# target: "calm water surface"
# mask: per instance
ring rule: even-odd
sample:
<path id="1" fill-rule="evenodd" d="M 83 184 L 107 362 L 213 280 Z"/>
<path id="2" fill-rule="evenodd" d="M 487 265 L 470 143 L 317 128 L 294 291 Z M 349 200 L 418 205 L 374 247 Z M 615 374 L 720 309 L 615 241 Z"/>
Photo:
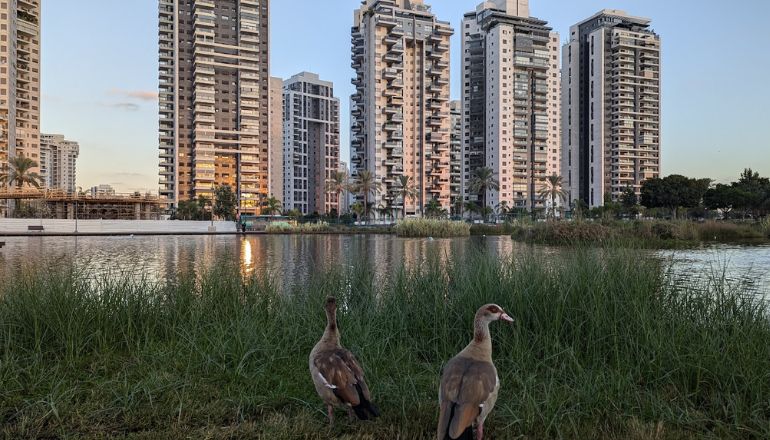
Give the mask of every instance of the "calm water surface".
<path id="1" fill-rule="evenodd" d="M 528 251 L 529 246 L 512 241 L 509 237 L 479 237 L 440 240 L 420 239 L 404 239 L 381 235 L 359 236 L 318 236 L 169 236 L 147 237 L 41 237 L 5 238 L 6 246 L 0 250 L 0 280 L 23 270 L 37 270 L 71 263 L 94 274 L 117 274 L 123 272 L 156 280 L 173 278 L 180 273 L 201 273 L 218 261 L 237 262 L 245 274 L 267 272 L 279 278 L 286 286 L 302 282 L 315 272 L 338 265 L 349 266 L 365 261 L 381 276 L 403 266 L 418 264 L 429 256 L 460 258 L 469 252 L 479 249 L 501 256 Z M 657 255 L 670 262 L 677 277 L 685 280 L 693 278 L 722 277 L 770 292 L 770 246 L 750 247 L 719 245 L 684 251 L 658 251 Z M 555 248 L 542 248 L 547 252 L 560 252 Z"/>

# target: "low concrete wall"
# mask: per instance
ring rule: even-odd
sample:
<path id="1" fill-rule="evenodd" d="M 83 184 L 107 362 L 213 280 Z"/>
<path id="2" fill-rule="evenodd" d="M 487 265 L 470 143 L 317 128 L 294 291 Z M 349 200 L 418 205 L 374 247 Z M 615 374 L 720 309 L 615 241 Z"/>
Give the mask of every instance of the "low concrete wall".
<path id="1" fill-rule="evenodd" d="M 236 222 L 214 222 L 215 231 L 210 231 L 211 221 L 185 221 L 97 220 L 79 220 L 77 224 L 78 234 L 170 234 L 181 233 L 185 234 L 214 232 L 219 233 L 236 233 Z M 71 234 L 75 232 L 75 220 L 8 219 L 0 219 L 0 234 L 24 234 L 37 235 L 42 233 L 28 230 L 29 226 L 38 227 L 42 225 L 43 229 L 42 234 Z"/>

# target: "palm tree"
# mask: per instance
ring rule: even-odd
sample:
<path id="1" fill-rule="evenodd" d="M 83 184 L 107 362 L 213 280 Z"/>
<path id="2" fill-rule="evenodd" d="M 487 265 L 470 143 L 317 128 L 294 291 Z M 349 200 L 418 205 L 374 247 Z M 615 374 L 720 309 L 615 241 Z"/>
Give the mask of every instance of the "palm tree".
<path id="1" fill-rule="evenodd" d="M 282 209 L 282 203 L 274 197 L 270 197 L 263 202 L 264 210 L 268 215 L 272 215 L 277 213 L 280 214 Z"/>
<path id="2" fill-rule="evenodd" d="M 9 171 L 0 174 L 0 183 L 9 186 L 16 186 L 19 191 L 26 185 L 40 189 L 43 178 L 37 173 L 30 172 L 30 170 L 38 166 L 38 163 L 33 160 L 22 155 L 8 159 L 8 165 L 11 167 Z"/>
<path id="3" fill-rule="evenodd" d="M 337 195 L 338 205 L 337 214 L 338 220 L 341 214 L 341 207 L 343 206 L 342 197 L 343 194 L 350 189 L 350 184 L 348 175 L 346 171 L 334 171 L 330 179 L 326 180 L 326 191 Z"/>
<path id="4" fill-rule="evenodd" d="M 369 202 L 369 198 L 372 193 L 376 193 L 379 191 L 381 184 L 375 178 L 374 174 L 368 170 L 358 171 L 357 178 L 355 184 L 356 191 L 363 196 L 364 202 L 364 220 L 367 221 L 369 213 L 371 207 Z"/>
<path id="5" fill-rule="evenodd" d="M 426 206 L 425 213 L 428 218 L 439 218 L 446 217 L 447 212 L 436 199 L 432 199 Z"/>
<path id="6" fill-rule="evenodd" d="M 471 191 L 482 195 L 483 202 L 483 206 L 487 207 L 487 190 L 498 191 L 500 187 L 499 181 L 495 178 L 495 174 L 493 170 L 487 167 L 481 167 L 474 170 L 472 174 L 469 187 Z"/>
<path id="7" fill-rule="evenodd" d="M 398 193 L 402 200 L 402 218 L 405 219 L 406 217 L 406 207 L 407 199 L 413 200 L 417 197 L 418 193 L 417 189 L 411 182 L 411 176 L 403 175 L 398 177 L 398 182 L 400 186 Z"/>
<path id="8" fill-rule="evenodd" d="M 557 200 L 562 201 L 568 200 L 569 195 L 567 191 L 563 189 L 563 178 L 555 174 L 547 177 L 543 186 L 538 193 L 539 197 L 543 199 L 551 199 L 551 213 L 552 219 L 555 219 L 556 206 Z"/>
<path id="9" fill-rule="evenodd" d="M 478 212 L 480 211 L 480 207 L 478 203 L 473 201 L 467 201 L 464 206 L 466 211 L 470 212 L 471 221 L 473 218 L 473 214 Z"/>

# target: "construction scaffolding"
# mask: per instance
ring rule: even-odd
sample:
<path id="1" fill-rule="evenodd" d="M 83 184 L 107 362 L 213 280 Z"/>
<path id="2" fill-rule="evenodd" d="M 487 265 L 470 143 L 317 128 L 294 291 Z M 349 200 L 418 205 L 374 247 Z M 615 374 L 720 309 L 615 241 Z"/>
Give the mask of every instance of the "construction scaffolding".
<path id="1" fill-rule="evenodd" d="M 14 207 L 17 211 L 26 203 L 28 207 L 33 205 L 36 212 L 36 217 L 56 219 L 111 220 L 156 220 L 161 219 L 160 198 L 149 194 L 143 195 L 139 193 L 127 194 L 98 195 L 72 194 L 57 190 L 37 190 L 23 189 L 21 190 L 0 190 L 0 216 L 5 217 L 13 216 Z"/>

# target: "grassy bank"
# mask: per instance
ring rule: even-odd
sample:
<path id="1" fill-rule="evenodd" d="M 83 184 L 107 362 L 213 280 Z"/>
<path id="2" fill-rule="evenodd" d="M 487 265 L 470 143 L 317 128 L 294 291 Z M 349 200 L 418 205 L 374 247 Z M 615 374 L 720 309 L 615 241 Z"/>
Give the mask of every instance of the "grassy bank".
<path id="1" fill-rule="evenodd" d="M 740 243 L 738 242 L 757 244 L 770 243 L 767 227 L 762 224 L 722 222 L 662 221 L 643 221 L 573 222 L 552 222 L 521 224 L 516 226 L 512 234 L 513 239 L 540 244 L 563 245 L 603 244 L 620 242 L 648 248 L 670 248 L 694 246 L 704 242 Z"/>
<path id="2" fill-rule="evenodd" d="M 461 221 L 456 221 L 429 219 L 408 219 L 397 223 L 393 229 L 394 233 L 400 237 L 429 237 L 438 238 L 461 237 L 466 237 L 470 235 L 470 225 Z"/>
<path id="3" fill-rule="evenodd" d="M 235 268 L 223 267 L 196 280 L 183 276 L 179 282 L 159 284 L 104 278 L 95 283 L 75 272 L 30 273 L 2 283 L 0 293 L 0 438 L 263 438 L 432 439 L 437 414 L 436 393 L 441 365 L 469 341 L 472 316 L 479 305 L 497 301 L 517 320 L 513 326 L 494 325 L 495 357 L 502 385 L 497 407 L 486 425 L 490 438 L 645 439 L 764 439 L 770 437 L 770 328 L 767 311 L 718 280 L 708 285 L 676 287 L 669 282 L 657 261 L 639 257 L 639 252 L 570 250 L 557 257 L 535 253 L 503 263 L 481 255 L 444 266 L 430 262 L 418 270 L 396 272 L 384 282 L 377 283 L 365 262 L 354 268 L 329 271 L 286 296 L 267 279 L 243 279 Z M 368 371 L 369 383 L 385 416 L 373 423 L 348 423 L 340 413 L 340 424 L 330 432 L 307 370 L 307 354 L 323 330 L 322 300 L 326 295 L 336 295 L 344 306 L 339 317 L 344 343 L 355 352 Z"/>

